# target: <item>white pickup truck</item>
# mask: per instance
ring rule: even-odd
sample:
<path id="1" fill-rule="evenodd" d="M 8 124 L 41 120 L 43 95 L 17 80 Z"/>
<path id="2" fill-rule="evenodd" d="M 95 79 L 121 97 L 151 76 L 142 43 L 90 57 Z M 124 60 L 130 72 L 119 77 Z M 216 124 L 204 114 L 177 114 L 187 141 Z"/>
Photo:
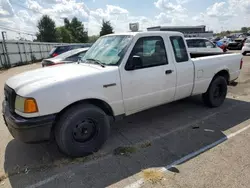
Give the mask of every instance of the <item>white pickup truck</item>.
<path id="1" fill-rule="evenodd" d="M 82 60 L 76 63 L 38 69 L 17 75 L 7 80 L 5 86 L 5 99 L 3 103 L 3 115 L 7 126 L 13 137 L 27 143 L 48 140 L 54 136 L 61 151 L 70 156 L 82 156 L 97 151 L 107 140 L 110 130 L 110 116 L 114 119 L 132 114 L 147 109 L 194 95 L 202 94 L 205 104 L 211 107 L 218 107 L 224 102 L 227 92 L 227 85 L 238 78 L 242 65 L 242 54 L 225 54 L 192 59 L 187 51 L 187 46 L 182 34 L 178 32 L 142 32 L 132 33 L 113 34 L 102 37 L 91 47 Z"/>

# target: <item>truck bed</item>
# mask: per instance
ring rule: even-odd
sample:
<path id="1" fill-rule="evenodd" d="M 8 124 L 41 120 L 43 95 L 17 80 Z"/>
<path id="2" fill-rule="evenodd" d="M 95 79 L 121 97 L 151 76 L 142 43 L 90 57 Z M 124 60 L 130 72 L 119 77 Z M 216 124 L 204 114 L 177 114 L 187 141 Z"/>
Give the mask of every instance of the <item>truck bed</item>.
<path id="1" fill-rule="evenodd" d="M 224 70 L 228 71 L 229 75 L 229 82 L 233 81 L 233 80 L 237 79 L 240 73 L 240 67 L 242 56 L 242 54 L 238 53 L 222 53 L 218 54 L 208 55 L 202 57 L 202 56 L 194 58 L 192 58 L 195 68 L 195 85 L 193 94 L 195 94 L 204 93 L 208 87 L 211 81 L 211 80 L 214 76 L 214 72 L 218 72 L 218 70 Z"/>
<path id="2" fill-rule="evenodd" d="M 190 53 L 191 58 L 197 58 L 209 56 L 221 55 L 230 54 L 234 54 L 234 52 L 221 52 L 219 53 Z"/>

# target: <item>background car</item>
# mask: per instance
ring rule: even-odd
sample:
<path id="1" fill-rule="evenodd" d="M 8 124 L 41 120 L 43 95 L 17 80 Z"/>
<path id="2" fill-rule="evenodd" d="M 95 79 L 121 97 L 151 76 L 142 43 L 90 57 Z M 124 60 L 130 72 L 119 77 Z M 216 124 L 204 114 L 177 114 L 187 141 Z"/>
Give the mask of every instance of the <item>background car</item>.
<path id="1" fill-rule="evenodd" d="M 65 52 L 75 49 L 82 48 L 91 47 L 92 45 L 92 43 L 87 43 L 83 44 L 76 44 L 62 45 L 58 45 L 53 47 L 49 53 L 49 57 L 55 57 Z"/>
<path id="2" fill-rule="evenodd" d="M 207 39 L 203 38 L 186 38 L 187 46 L 188 44 L 188 49 L 189 53 L 200 53 L 204 54 L 215 53 L 220 53 L 224 51 L 216 45 L 214 43 Z"/>
<path id="3" fill-rule="evenodd" d="M 227 48 L 230 50 L 242 50 L 242 48 L 247 38 L 238 38 L 236 39 L 232 42 L 229 43 Z"/>
<path id="4" fill-rule="evenodd" d="M 42 67 L 51 66 L 61 64 L 71 63 L 76 62 L 82 57 L 83 57 L 89 48 L 78 48 L 80 49 L 76 49 L 68 51 L 57 56 L 52 58 L 44 59 L 42 62 Z"/>
<path id="5" fill-rule="evenodd" d="M 247 38 L 247 39 L 244 44 L 242 49 L 242 53 L 243 55 L 247 55 L 247 53 L 250 53 L 250 38 Z"/>
<path id="6" fill-rule="evenodd" d="M 224 42 L 220 40 L 221 41 L 217 41 L 213 43 L 215 44 L 220 48 L 224 51 L 222 52 L 226 52 L 227 50 L 227 44 Z"/>

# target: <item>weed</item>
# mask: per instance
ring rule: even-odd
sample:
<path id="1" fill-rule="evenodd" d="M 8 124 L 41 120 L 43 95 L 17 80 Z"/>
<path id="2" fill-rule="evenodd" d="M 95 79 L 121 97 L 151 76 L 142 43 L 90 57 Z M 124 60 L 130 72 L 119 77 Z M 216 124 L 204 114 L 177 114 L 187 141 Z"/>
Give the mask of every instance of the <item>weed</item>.
<path id="1" fill-rule="evenodd" d="M 134 147 L 119 147 L 114 150 L 114 155 L 129 156 L 131 156 L 129 155 L 136 152 L 136 148 Z"/>
<path id="2" fill-rule="evenodd" d="M 146 142 L 140 145 L 141 148 L 146 148 L 151 146 L 152 145 L 151 142 L 147 141 L 149 142 Z"/>
<path id="3" fill-rule="evenodd" d="M 1 182 L 8 178 L 8 174 L 0 174 L 0 182 Z"/>

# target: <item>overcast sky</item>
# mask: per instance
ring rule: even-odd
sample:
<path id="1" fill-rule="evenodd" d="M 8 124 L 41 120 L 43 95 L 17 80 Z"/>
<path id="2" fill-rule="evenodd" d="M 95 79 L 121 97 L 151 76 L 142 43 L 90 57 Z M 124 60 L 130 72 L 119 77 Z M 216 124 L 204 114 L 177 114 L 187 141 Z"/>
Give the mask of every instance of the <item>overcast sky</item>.
<path id="1" fill-rule="evenodd" d="M 48 14 L 51 18 L 55 20 L 57 26 L 63 25 L 63 19 L 61 18 L 67 17 L 70 19 L 75 16 L 83 22 L 88 29 L 89 35 L 99 34 L 102 19 L 110 20 L 114 28 L 115 32 L 124 32 L 129 30 L 128 22 L 139 22 L 141 31 L 150 26 L 165 25 L 207 25 L 207 28 L 216 32 L 223 30 L 238 29 L 244 26 L 250 26 L 250 0 L 176 0 L 93 0 L 0 0 L 0 32 L 2 27 L 6 27 L 28 32 L 34 34 L 37 30 L 36 26 L 39 18 L 44 14 Z M 14 32 L 8 31 L 8 37 L 12 38 L 18 35 Z"/>

